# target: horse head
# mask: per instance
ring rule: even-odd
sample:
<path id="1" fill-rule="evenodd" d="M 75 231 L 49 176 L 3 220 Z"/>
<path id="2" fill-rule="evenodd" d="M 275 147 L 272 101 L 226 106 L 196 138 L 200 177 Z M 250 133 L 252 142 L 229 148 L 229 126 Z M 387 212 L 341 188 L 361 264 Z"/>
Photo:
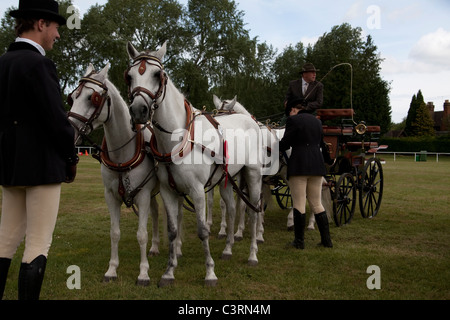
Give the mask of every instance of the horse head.
<path id="1" fill-rule="evenodd" d="M 231 100 L 223 100 L 223 101 L 216 96 L 217 95 L 213 95 L 213 101 L 215 106 L 217 110 L 232 111 L 233 111 L 240 114 L 244 114 L 250 116 L 252 116 L 247 110 L 244 106 L 237 101 L 237 96 L 236 96 Z"/>
<path id="2" fill-rule="evenodd" d="M 82 138 L 89 135 L 94 130 L 109 119 L 110 111 L 110 105 L 108 93 L 108 89 L 105 84 L 109 68 L 109 63 L 98 73 L 96 72 L 92 64 L 89 65 L 84 75 L 80 80 L 77 88 L 72 93 L 68 95 L 68 103 L 71 107 L 68 116 L 70 122 L 75 129 L 75 142 L 80 143 Z M 108 108 L 104 108 L 106 101 L 108 105 Z"/>
<path id="3" fill-rule="evenodd" d="M 164 99 L 165 88 L 168 78 L 163 66 L 162 62 L 166 52 L 166 43 L 164 43 L 158 51 L 148 51 L 138 52 L 132 44 L 128 41 L 127 49 L 129 56 L 132 60 L 132 64 L 125 72 L 125 80 L 128 86 L 130 103 L 129 110 L 133 122 L 140 124 L 145 124 L 151 117 L 152 112 L 158 108 L 158 104 Z"/>

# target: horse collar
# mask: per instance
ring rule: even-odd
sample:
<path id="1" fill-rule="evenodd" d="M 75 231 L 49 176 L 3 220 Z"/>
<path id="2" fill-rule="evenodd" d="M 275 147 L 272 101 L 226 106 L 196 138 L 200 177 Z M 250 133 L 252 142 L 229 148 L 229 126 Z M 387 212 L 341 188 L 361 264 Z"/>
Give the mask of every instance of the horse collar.
<path id="1" fill-rule="evenodd" d="M 119 172 L 129 171 L 141 164 L 145 158 L 146 154 L 144 136 L 141 129 L 139 125 L 136 125 L 136 129 L 137 133 L 136 138 L 136 148 L 134 156 L 128 161 L 124 163 L 116 163 L 110 160 L 107 145 L 105 138 L 103 140 L 102 147 L 102 151 L 100 157 L 101 163 L 111 170 Z"/>
<path id="2" fill-rule="evenodd" d="M 189 103 L 186 99 L 184 102 L 186 113 L 186 128 L 185 133 L 181 142 L 176 150 L 172 152 L 168 153 L 161 153 L 158 151 L 156 137 L 153 131 L 150 143 L 150 148 L 154 158 L 158 161 L 164 163 L 168 164 L 173 163 L 173 157 L 177 157 L 181 158 L 186 155 L 189 154 L 192 149 L 194 138 L 194 122 L 195 116 Z"/>

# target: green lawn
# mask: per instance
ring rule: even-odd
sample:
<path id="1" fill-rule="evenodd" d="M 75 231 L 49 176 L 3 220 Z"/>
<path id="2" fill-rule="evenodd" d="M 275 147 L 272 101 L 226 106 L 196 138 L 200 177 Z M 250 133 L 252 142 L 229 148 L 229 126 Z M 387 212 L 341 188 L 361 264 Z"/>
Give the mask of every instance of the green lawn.
<path id="1" fill-rule="evenodd" d="M 450 232 L 449 188 L 450 159 L 442 157 L 438 163 L 429 157 L 428 162 L 416 162 L 410 157 L 397 157 L 395 163 L 392 157 L 383 155 L 384 183 L 383 200 L 379 214 L 374 219 L 362 219 L 358 206 L 351 224 L 339 228 L 331 224 L 331 234 L 334 246 L 331 250 L 315 246 L 320 239 L 319 230 L 307 231 L 305 237 L 305 250 L 296 250 L 285 246 L 293 237 L 293 233 L 286 230 L 286 212 L 276 207 L 267 211 L 265 217 L 265 243 L 260 245 L 258 255 L 259 265 L 253 268 L 247 265 L 250 244 L 248 231 L 243 241 L 235 243 L 232 260 L 226 261 L 219 259 L 226 242 L 217 238 L 220 225 L 219 205 L 216 200 L 214 223 L 209 245 L 216 265 L 215 272 L 219 279 L 217 287 L 204 287 L 205 263 L 202 245 L 196 234 L 195 214 L 185 212 L 183 253 L 175 273 L 175 282 L 171 287 L 158 288 L 157 283 L 165 270 L 168 258 L 168 242 L 162 238 L 159 257 L 149 257 L 151 285 L 147 287 L 137 287 L 135 282 L 139 273 L 139 248 L 136 237 L 138 219 L 130 209 L 124 209 L 121 219 L 120 265 L 118 271 L 119 277 L 115 282 L 102 283 L 103 276 L 107 269 L 110 254 L 109 217 L 104 199 L 99 163 L 89 157 L 81 156 L 77 179 L 73 184 L 63 186 L 60 212 L 49 257 L 41 298 L 52 300 L 147 299 L 154 300 L 185 299 L 192 300 L 219 299 L 282 300 L 303 299 L 386 300 L 390 299 L 423 300 L 450 300 Z M 18 271 L 23 247 L 20 247 L 11 266 L 4 299 L 16 299 Z M 81 289 L 68 289 L 66 282 L 71 275 L 66 269 L 73 265 L 80 267 Z M 367 281 L 372 275 L 366 268 L 373 266 L 379 266 L 381 289 L 368 290 Z M 162 216 L 160 222 L 161 235 L 166 238 Z"/>

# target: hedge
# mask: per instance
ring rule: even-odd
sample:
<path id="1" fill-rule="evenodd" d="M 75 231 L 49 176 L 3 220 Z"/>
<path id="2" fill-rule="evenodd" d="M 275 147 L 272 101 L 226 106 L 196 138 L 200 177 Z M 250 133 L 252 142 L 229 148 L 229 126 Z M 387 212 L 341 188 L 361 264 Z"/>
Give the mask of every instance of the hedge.
<path id="1" fill-rule="evenodd" d="M 450 153 L 450 136 L 443 136 L 441 137 L 413 137 L 399 138 L 381 137 L 379 143 L 381 145 L 388 145 L 388 149 L 385 151 L 398 152 L 418 152 L 423 151 L 445 153 Z"/>

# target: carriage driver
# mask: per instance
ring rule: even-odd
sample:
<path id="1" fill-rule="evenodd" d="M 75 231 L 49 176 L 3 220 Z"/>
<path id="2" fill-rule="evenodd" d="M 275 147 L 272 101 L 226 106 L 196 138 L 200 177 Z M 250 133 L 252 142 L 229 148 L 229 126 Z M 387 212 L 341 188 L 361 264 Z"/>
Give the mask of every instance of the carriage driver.
<path id="1" fill-rule="evenodd" d="M 25 247 L 19 272 L 18 287 L 18 299 L 38 300 L 59 208 L 61 186 L 62 182 L 71 182 L 75 179 L 77 159 L 74 144 L 74 131 L 69 122 L 62 104 L 61 92 L 55 64 L 45 56 L 45 51 L 52 49 L 55 41 L 60 37 L 58 28 L 66 23 L 66 19 L 58 14 L 59 4 L 53 0 L 20 0 L 18 10 L 13 10 L 9 14 L 16 19 L 16 41 L 10 45 L 6 53 L 0 57 L 0 184 L 2 188 L 2 205 L 0 225 L 0 300 L 3 296 L 6 280 L 11 260 L 21 242 L 25 237 Z"/>
<path id="2" fill-rule="evenodd" d="M 315 79 L 317 71 L 312 63 L 305 63 L 300 72 L 301 79 L 290 81 L 284 104 L 286 117 L 288 117 L 292 108 L 292 103 L 288 105 L 288 102 L 296 101 L 296 106 L 300 109 L 310 112 L 313 112 L 322 106 L 323 102 L 323 84 Z"/>

